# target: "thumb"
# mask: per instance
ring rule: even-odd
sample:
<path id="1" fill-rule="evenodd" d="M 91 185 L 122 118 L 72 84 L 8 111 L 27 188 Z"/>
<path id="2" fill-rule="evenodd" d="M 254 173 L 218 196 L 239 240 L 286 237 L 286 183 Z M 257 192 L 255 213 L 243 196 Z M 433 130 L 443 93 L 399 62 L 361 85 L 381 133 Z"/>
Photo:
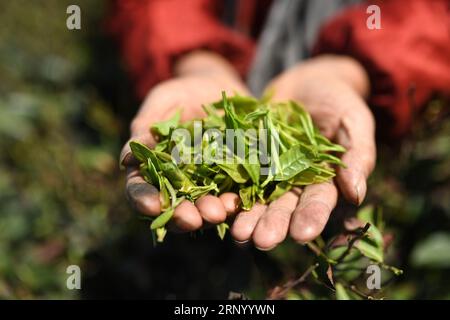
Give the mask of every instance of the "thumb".
<path id="1" fill-rule="evenodd" d="M 132 154 L 130 146 L 130 142 L 132 141 L 136 141 L 141 143 L 149 147 L 149 148 L 153 148 L 155 146 L 156 142 L 153 136 L 149 133 L 138 136 L 133 137 L 131 137 L 122 148 L 119 158 L 119 163 L 122 168 L 126 167 L 137 166 L 139 163 L 135 157 Z"/>

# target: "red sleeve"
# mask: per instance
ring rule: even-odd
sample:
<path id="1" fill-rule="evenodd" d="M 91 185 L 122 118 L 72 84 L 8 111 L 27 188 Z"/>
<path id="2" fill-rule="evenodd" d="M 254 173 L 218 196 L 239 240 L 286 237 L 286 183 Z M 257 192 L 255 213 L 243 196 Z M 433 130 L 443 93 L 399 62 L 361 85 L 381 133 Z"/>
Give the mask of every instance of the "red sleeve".
<path id="1" fill-rule="evenodd" d="M 220 7 L 217 0 L 114 0 L 108 25 L 111 32 L 118 38 L 123 56 L 128 70 L 136 84 L 137 93 L 140 98 L 144 97 L 150 87 L 160 81 L 172 76 L 172 64 L 177 56 L 186 52 L 197 49 L 209 49 L 222 55 L 230 61 L 242 75 L 246 73 L 253 55 L 254 45 L 252 41 L 222 24 L 218 17 Z"/>
<path id="2" fill-rule="evenodd" d="M 366 21 L 370 14 L 366 13 L 368 4 L 356 6 L 348 9 L 328 23 L 322 30 L 314 54 L 328 53 L 343 54 L 353 56 L 364 65 L 370 76 L 372 89 L 369 103 L 374 109 L 375 115 L 382 115 L 383 121 L 394 121 L 387 123 L 379 123 L 379 126 L 392 129 L 392 134 L 397 135 L 404 134 L 409 128 L 413 116 L 435 93 L 446 95 L 450 94 L 450 0 L 411 0 L 406 2 L 402 0 L 370 1 L 381 8 L 381 29 L 369 30 L 366 25 Z"/>

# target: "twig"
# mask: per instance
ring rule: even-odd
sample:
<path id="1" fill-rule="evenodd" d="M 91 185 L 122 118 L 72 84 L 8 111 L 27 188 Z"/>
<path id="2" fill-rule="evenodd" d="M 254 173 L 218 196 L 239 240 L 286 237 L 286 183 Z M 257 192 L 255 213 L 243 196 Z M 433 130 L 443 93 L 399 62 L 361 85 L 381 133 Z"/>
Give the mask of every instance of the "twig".
<path id="1" fill-rule="evenodd" d="M 342 253 L 342 255 L 337 259 L 337 263 L 342 262 L 342 261 L 350 252 L 356 241 L 361 239 L 366 233 L 370 227 L 371 225 L 370 223 L 366 223 L 365 225 L 359 233 L 349 241 L 346 251 Z"/>
<path id="2" fill-rule="evenodd" d="M 320 265 L 317 263 L 315 264 L 310 266 L 298 279 L 294 280 L 290 280 L 282 286 L 280 290 L 276 293 L 275 297 L 269 297 L 268 300 L 274 300 L 279 299 L 283 297 L 291 290 L 300 284 L 306 281 L 307 277 Z"/>
<path id="3" fill-rule="evenodd" d="M 346 287 L 351 290 L 353 292 L 361 297 L 362 297 L 369 300 L 373 300 L 375 298 L 369 295 L 367 295 L 359 290 L 355 285 L 351 285 Z"/>
<path id="4" fill-rule="evenodd" d="M 310 250 L 314 252 L 317 256 L 320 256 L 324 258 L 327 262 L 331 264 L 335 264 L 337 262 L 331 259 L 323 253 L 321 249 L 315 244 L 313 242 L 309 242 L 306 244 Z"/>

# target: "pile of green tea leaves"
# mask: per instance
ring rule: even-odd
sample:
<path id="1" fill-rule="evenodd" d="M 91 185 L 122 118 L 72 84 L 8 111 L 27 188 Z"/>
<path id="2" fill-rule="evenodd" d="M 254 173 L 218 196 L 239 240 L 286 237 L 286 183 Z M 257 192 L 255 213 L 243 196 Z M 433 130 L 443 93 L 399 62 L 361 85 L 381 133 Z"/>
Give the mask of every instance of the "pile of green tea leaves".
<path id="1" fill-rule="evenodd" d="M 155 231 L 158 241 L 162 241 L 166 233 L 165 225 L 171 218 L 177 205 L 185 199 L 193 202 L 200 197 L 207 194 L 219 195 L 225 192 L 234 192 L 240 195 L 242 210 L 249 210 L 257 201 L 264 203 L 273 201 L 294 187 L 300 187 L 330 180 L 335 176 L 334 165 L 343 166 L 341 160 L 332 153 L 346 151 L 342 146 L 334 144 L 324 137 L 314 125 L 310 116 L 304 108 L 293 101 L 274 103 L 268 98 L 259 99 L 238 95 L 228 98 L 222 92 L 222 100 L 203 106 L 207 116 L 200 120 L 180 123 L 180 111 L 169 120 L 152 125 L 151 130 L 158 142 L 153 150 L 138 142 L 130 142 L 131 149 L 135 158 L 140 161 L 140 171 L 145 180 L 160 190 L 163 213 L 153 220 L 150 228 Z M 217 226 L 219 235 L 222 239 L 228 226 L 224 223 Z"/>

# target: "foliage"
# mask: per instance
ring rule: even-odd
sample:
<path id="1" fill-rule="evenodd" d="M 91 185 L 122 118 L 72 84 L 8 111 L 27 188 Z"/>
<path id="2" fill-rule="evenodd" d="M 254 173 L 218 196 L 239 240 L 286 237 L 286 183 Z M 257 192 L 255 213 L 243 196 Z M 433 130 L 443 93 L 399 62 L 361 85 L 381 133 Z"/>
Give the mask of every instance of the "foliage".
<path id="1" fill-rule="evenodd" d="M 391 271 L 395 275 L 401 275 L 403 271 L 384 263 L 384 254 L 387 244 L 383 238 L 382 233 L 383 222 L 377 217 L 377 213 L 372 206 L 367 206 L 358 211 L 356 218 L 353 222 L 357 222 L 360 226 L 348 225 L 344 232 L 330 239 L 327 244 L 320 238 L 307 244 L 316 256 L 315 261 L 298 280 L 291 280 L 282 287 L 276 287 L 270 292 L 269 299 L 281 299 L 285 298 L 294 299 L 324 298 L 314 285 L 319 285 L 330 290 L 329 294 L 334 295 L 337 300 L 366 299 L 382 298 L 382 287 L 380 278 L 380 288 L 369 289 L 366 281 L 368 266 L 378 266 L 379 270 L 383 269 Z M 392 275 L 384 275 L 386 283 L 392 279 Z"/>
<path id="2" fill-rule="evenodd" d="M 249 211 L 257 201 L 264 203 L 275 200 L 283 194 L 293 188 L 328 181 L 335 176 L 333 165 L 343 165 L 340 159 L 330 154 L 329 151 L 344 152 L 345 148 L 332 143 L 315 128 L 309 115 L 297 102 L 274 103 L 268 100 L 258 100 L 254 98 L 236 95 L 228 99 L 223 91 L 223 99 L 204 107 L 208 115 L 200 121 L 194 120 L 179 124 L 180 115 L 179 111 L 172 119 L 152 125 L 152 129 L 157 137 L 158 142 L 153 150 L 138 142 L 131 141 L 130 146 L 134 156 L 140 163 L 140 171 L 146 181 L 158 188 L 162 196 L 163 213 L 152 221 L 151 228 L 159 236 L 158 241 L 162 242 L 166 232 L 165 225 L 171 218 L 177 205 L 185 199 L 193 202 L 206 194 L 218 195 L 227 192 L 239 193 L 242 208 Z M 227 225 L 223 224 L 217 226 L 222 239 Z M 204 133 L 195 131 L 195 122 L 200 122 Z M 267 164 L 262 163 L 261 159 L 270 159 Z M 224 110 L 222 117 L 217 110 Z"/>
<path id="3" fill-rule="evenodd" d="M 115 224 L 126 221 L 130 212 L 121 200 L 122 178 L 118 179 L 116 155 L 120 144 L 120 123 L 110 108 L 88 84 L 77 84 L 90 62 L 82 45 L 85 34 L 68 33 L 65 27 L 65 2 L 49 1 L 43 6 L 37 2 L 14 1 L 2 4 L 0 38 L 0 146 L 2 151 L 0 155 L 0 298 L 68 298 L 77 293 L 65 289 L 66 267 L 72 264 L 83 265 L 83 258 L 89 250 L 106 239 L 111 239 L 122 232 Z"/>
<path id="4" fill-rule="evenodd" d="M 132 216 L 123 194 L 123 175 L 119 171 L 116 159 L 122 143 L 126 141 L 126 127 L 137 106 L 134 102 L 114 48 L 99 33 L 104 9 L 100 1 L 17 1 L 3 2 L 0 14 L 0 172 L 0 298 L 174 298 L 224 298 L 230 290 L 243 292 L 253 298 L 265 298 L 268 290 L 282 283 L 301 280 L 301 274 L 307 277 L 282 296 L 289 299 L 335 299 L 334 287 L 327 287 L 317 282 L 310 267 L 316 265 L 317 279 L 327 279 L 321 271 L 327 264 L 310 248 L 317 247 L 328 256 L 337 235 L 343 232 L 340 217 L 356 213 L 356 209 L 341 203 L 335 211 L 324 235 L 308 247 L 288 241 L 268 254 L 250 248 L 237 248 L 227 235 L 222 242 L 207 231 L 193 239 L 188 235 L 173 236 L 155 249 L 144 225 Z M 375 298 L 402 299 L 450 299 L 448 243 L 450 224 L 450 122 L 448 116 L 449 104 L 441 98 L 431 102 L 424 113 L 419 115 L 410 135 L 398 141 L 379 142 L 377 167 L 369 182 L 367 203 L 375 204 L 377 214 L 383 212 L 384 227 L 377 222 L 370 224 L 379 228 L 383 236 L 383 262 L 404 270 L 402 275 L 393 277 L 391 270 L 384 271 L 382 292 L 361 292 Z M 335 264 L 331 266 L 340 299 L 356 294 L 351 286 L 355 284 L 359 293 L 365 277 L 347 279 Z M 84 278 L 81 291 L 70 291 L 65 288 L 66 266 L 80 264 Z M 79 3 L 82 10 L 82 31 L 68 31 L 65 26 L 67 4 Z M 373 255 L 367 251 L 372 258 L 379 258 L 380 250 Z M 354 245 L 352 255 L 362 249 Z M 377 123 L 381 128 L 389 123 Z M 341 248 L 348 244 L 346 237 Z"/>
<path id="5" fill-rule="evenodd" d="M 450 299 L 450 288 L 445 279 L 449 268 L 448 241 L 450 226 L 449 178 L 450 142 L 450 124 L 448 110 L 449 102 L 444 99 L 435 99 L 430 102 L 414 123 L 411 134 L 394 144 L 381 141 L 379 145 L 377 168 L 369 180 L 369 189 L 366 203 L 376 203 L 378 208 L 375 212 L 379 218 L 374 221 L 368 218 L 371 206 L 366 207 L 357 213 L 364 216 L 363 220 L 379 227 L 383 238 L 384 250 L 380 252 L 366 252 L 366 257 L 377 260 L 382 257 L 385 271 L 382 276 L 382 290 L 371 292 L 361 290 L 368 275 L 359 274 L 360 278 L 356 282 L 340 279 L 343 274 L 332 272 L 343 283 L 339 288 L 340 294 L 345 290 L 352 298 L 352 292 L 356 294 L 353 298 L 362 297 L 396 299 L 415 299 L 419 298 L 434 299 Z M 289 253 L 272 252 L 277 261 L 287 260 L 281 263 L 284 273 L 289 275 L 286 285 L 292 283 L 293 279 L 302 278 L 296 275 L 301 269 L 305 274 L 315 262 L 310 253 L 296 248 L 294 244 L 286 244 L 285 248 Z M 293 288 L 288 285 L 289 290 L 283 292 L 286 299 L 313 299 L 329 297 L 334 288 L 330 286 L 326 292 L 307 281 L 303 281 Z M 342 220 L 351 215 L 354 209 L 341 204 L 335 211 L 332 221 L 323 235 L 329 243 L 335 241 L 336 237 L 341 237 L 342 230 L 331 225 L 342 226 L 347 225 Z M 392 278 L 392 272 L 398 273 L 398 270 L 386 266 L 387 261 L 403 270 L 401 275 Z M 303 263 L 288 260 L 289 255 L 298 255 L 307 261 Z M 275 287 L 270 294 L 276 294 L 279 289 Z M 348 272 L 344 275 L 352 277 L 352 272 Z"/>

